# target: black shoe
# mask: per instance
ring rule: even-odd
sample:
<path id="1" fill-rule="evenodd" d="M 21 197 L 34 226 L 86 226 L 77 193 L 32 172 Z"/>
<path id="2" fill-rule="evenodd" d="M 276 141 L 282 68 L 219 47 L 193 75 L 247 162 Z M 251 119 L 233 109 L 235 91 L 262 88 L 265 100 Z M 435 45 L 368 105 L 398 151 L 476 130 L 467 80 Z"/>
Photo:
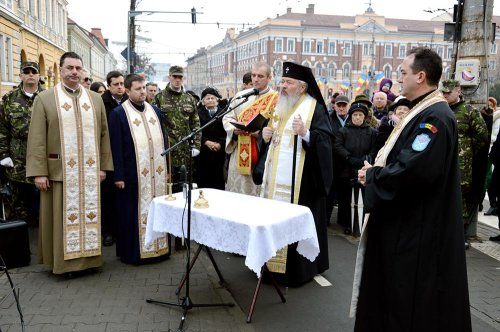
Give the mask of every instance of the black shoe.
<path id="1" fill-rule="evenodd" d="M 106 235 L 103 241 L 103 246 L 112 246 L 114 244 L 114 240 L 112 236 L 110 235 Z"/>
<path id="2" fill-rule="evenodd" d="M 344 234 L 349 235 L 353 234 L 352 233 L 352 232 L 351 228 L 345 228 L 344 230 Z"/>
<path id="3" fill-rule="evenodd" d="M 483 214 L 487 216 L 494 215 L 498 215 L 498 209 L 495 207 L 491 207 Z"/>
<path id="4" fill-rule="evenodd" d="M 492 237 L 489 238 L 490 241 L 495 241 L 500 242 L 500 233 L 499 235 Z"/>

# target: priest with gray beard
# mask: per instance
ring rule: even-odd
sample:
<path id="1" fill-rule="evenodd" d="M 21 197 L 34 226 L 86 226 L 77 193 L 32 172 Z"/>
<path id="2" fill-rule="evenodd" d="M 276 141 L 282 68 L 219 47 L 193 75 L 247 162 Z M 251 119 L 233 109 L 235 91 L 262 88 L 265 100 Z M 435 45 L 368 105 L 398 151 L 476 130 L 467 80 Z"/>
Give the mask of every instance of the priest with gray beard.
<path id="1" fill-rule="evenodd" d="M 326 271 L 329 267 L 327 231 L 326 198 L 332 182 L 332 151 L 331 140 L 333 135 L 325 103 L 310 68 L 290 62 L 284 62 L 281 89 L 274 116 L 262 131 L 263 145 L 260 153 L 267 153 L 262 180 L 261 197 L 288 202 L 292 202 L 309 207 L 314 218 L 320 249 L 318 257 L 312 262 L 298 253 L 296 249 L 297 242 L 282 249 L 267 265 L 276 278 L 287 286 L 299 286 L 309 281 L 316 275 Z M 296 180 L 292 194 L 292 178 Z M 293 165 L 294 152 L 296 156 L 295 168 Z"/>

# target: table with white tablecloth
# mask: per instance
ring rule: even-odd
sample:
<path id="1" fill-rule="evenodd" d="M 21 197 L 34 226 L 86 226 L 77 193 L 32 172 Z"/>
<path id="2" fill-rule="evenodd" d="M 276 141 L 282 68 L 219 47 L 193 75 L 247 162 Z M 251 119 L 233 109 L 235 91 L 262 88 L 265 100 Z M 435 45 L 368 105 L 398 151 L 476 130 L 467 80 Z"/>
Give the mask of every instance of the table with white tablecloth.
<path id="1" fill-rule="evenodd" d="M 298 242 L 297 251 L 312 262 L 319 253 L 319 246 L 313 216 L 308 207 L 262 198 L 213 189 L 197 189 L 192 191 L 192 204 L 193 206 L 201 190 L 210 207 L 203 209 L 191 207 L 191 240 L 211 248 L 226 252 L 234 253 L 246 256 L 245 264 L 260 277 L 261 270 L 264 264 L 275 255 L 278 250 L 290 244 Z M 145 240 L 147 244 L 151 242 L 164 233 L 169 233 L 178 237 L 187 236 L 187 201 L 181 192 L 173 195 L 177 200 L 167 200 L 163 197 L 158 197 L 153 200 L 149 210 Z"/>

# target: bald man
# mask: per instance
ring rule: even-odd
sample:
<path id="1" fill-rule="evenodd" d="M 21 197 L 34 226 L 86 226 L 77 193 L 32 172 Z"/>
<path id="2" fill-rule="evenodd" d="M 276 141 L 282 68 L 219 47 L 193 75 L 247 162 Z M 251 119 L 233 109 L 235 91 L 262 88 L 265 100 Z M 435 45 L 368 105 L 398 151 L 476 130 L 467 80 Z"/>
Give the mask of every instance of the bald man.
<path id="1" fill-rule="evenodd" d="M 387 115 L 388 115 L 388 102 L 386 93 L 382 92 L 376 92 L 373 97 L 373 106 L 374 116 L 379 120 L 383 117 Z"/>

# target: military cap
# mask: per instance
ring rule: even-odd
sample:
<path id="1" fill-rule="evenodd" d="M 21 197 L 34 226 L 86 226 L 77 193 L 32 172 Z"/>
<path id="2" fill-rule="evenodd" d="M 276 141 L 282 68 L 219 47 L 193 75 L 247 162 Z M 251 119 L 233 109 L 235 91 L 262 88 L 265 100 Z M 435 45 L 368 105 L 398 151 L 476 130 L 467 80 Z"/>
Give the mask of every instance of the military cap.
<path id="1" fill-rule="evenodd" d="M 180 66 L 174 65 L 176 66 L 171 66 L 169 70 L 169 75 L 171 75 L 184 76 L 184 72 L 182 67 Z"/>
<path id="2" fill-rule="evenodd" d="M 359 103 L 363 103 L 368 107 L 372 107 L 372 103 L 365 94 L 360 94 L 355 97 L 354 103 L 361 102 Z"/>
<path id="3" fill-rule="evenodd" d="M 459 81 L 451 79 L 447 80 L 445 80 L 441 82 L 440 92 L 441 91 L 447 93 L 451 92 L 454 88 L 459 87 L 460 87 L 460 85 Z"/>
<path id="4" fill-rule="evenodd" d="M 23 71 L 25 69 L 30 68 L 36 70 L 38 74 L 39 72 L 39 67 L 37 63 L 35 62 L 23 62 L 21 65 L 21 71 Z"/>

